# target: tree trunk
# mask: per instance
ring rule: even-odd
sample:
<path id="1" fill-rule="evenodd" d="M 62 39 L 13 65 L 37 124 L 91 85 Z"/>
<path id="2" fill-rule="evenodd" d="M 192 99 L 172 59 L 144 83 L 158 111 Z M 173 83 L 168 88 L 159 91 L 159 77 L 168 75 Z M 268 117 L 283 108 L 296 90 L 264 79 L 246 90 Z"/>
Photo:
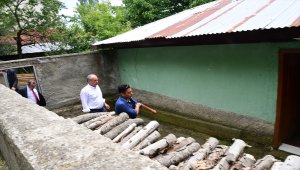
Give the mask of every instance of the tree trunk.
<path id="1" fill-rule="evenodd" d="M 272 164 L 276 161 L 278 161 L 271 155 L 267 155 L 265 156 L 261 159 L 258 160 L 255 164 L 253 168 L 253 170 L 263 170 L 271 168 Z"/>
<path id="2" fill-rule="evenodd" d="M 294 170 L 290 167 L 291 168 L 285 168 L 284 165 L 285 167 L 284 162 L 274 162 L 270 170 L 284 170 L 288 169 L 289 170 L 289 169 Z"/>
<path id="3" fill-rule="evenodd" d="M 234 163 L 242 152 L 245 147 L 248 146 L 243 140 L 238 139 L 234 139 L 234 142 L 229 148 L 226 152 L 225 154 L 226 156 L 219 161 L 217 165 L 212 169 L 214 170 L 229 170 L 231 164 Z"/>
<path id="4" fill-rule="evenodd" d="M 198 161 L 202 160 L 206 157 L 207 157 L 209 153 L 210 153 L 216 148 L 219 143 L 219 142 L 216 138 L 210 137 L 201 147 L 192 157 L 187 160 L 183 166 L 183 169 L 186 170 L 194 169 L 196 166 Z"/>
<path id="5" fill-rule="evenodd" d="M 109 121 L 101 127 L 98 131 L 99 131 L 101 135 L 105 134 L 118 125 L 124 122 L 128 119 L 129 119 L 129 117 L 127 113 L 121 113 L 120 115 Z"/>
<path id="6" fill-rule="evenodd" d="M 230 166 L 229 162 L 226 160 L 226 157 L 223 157 L 218 163 L 212 170 L 229 170 Z"/>
<path id="7" fill-rule="evenodd" d="M 143 119 L 139 118 L 134 118 L 136 119 L 130 119 L 126 121 L 115 127 L 111 130 L 105 134 L 103 135 L 106 137 L 112 139 L 119 135 L 122 131 L 123 131 L 130 125 L 134 123 L 138 124 L 136 125 L 138 126 L 143 124 L 144 123 Z"/>
<path id="8" fill-rule="evenodd" d="M 300 170 L 300 157 L 295 155 L 291 155 L 287 157 L 284 162 L 275 162 L 272 167 L 271 170 Z"/>
<path id="9" fill-rule="evenodd" d="M 180 170 L 181 166 L 181 164 L 177 165 L 179 166 L 171 165 L 169 168 L 169 170 Z"/>
<path id="10" fill-rule="evenodd" d="M 159 125 L 160 124 L 156 121 L 152 121 L 150 122 L 142 129 L 136 134 L 127 141 L 127 142 L 122 145 L 122 147 L 128 149 L 132 149 L 134 147 L 143 140 L 155 130 L 156 130 Z"/>
<path id="11" fill-rule="evenodd" d="M 251 147 L 242 140 L 238 139 L 234 139 L 234 142 L 229 148 L 226 152 L 225 154 L 226 156 L 226 160 L 230 163 L 235 162 L 239 156 L 243 151 L 246 146 Z"/>
<path id="12" fill-rule="evenodd" d="M 88 113 L 81 115 L 80 115 L 76 117 L 75 117 L 71 119 L 79 124 L 81 124 L 82 123 L 90 120 L 100 116 L 110 114 L 110 115 L 114 115 L 116 113 L 112 112 L 100 112 L 96 113 Z"/>
<path id="13" fill-rule="evenodd" d="M 181 148 L 186 146 L 194 142 L 196 142 L 194 138 L 190 137 L 189 137 L 187 138 L 186 138 L 182 140 L 178 143 L 176 142 L 173 146 L 168 149 L 167 153 L 176 151 Z M 177 141 L 179 141 L 178 138 Z"/>
<path id="14" fill-rule="evenodd" d="M 251 169 L 251 168 L 254 164 L 256 160 L 255 159 L 253 155 L 247 154 L 243 154 L 243 156 L 236 162 L 235 163 L 230 169 L 231 170 L 238 170 Z"/>
<path id="15" fill-rule="evenodd" d="M 183 140 L 187 138 L 184 137 L 178 137 L 174 145 L 179 143 L 183 141 Z"/>
<path id="16" fill-rule="evenodd" d="M 96 117 L 81 124 L 81 125 L 86 127 L 95 122 L 99 121 L 108 116 L 112 116 L 109 114 L 105 114 L 107 115 L 102 115 L 98 117 Z"/>
<path id="17" fill-rule="evenodd" d="M 299 170 L 300 168 L 300 157 L 295 155 L 290 155 L 285 159 L 284 163 L 288 165 L 288 164 L 292 165 L 292 167 L 296 169 L 297 167 L 298 169 Z"/>
<path id="18" fill-rule="evenodd" d="M 99 120 L 87 126 L 87 128 L 94 130 L 95 129 L 103 125 L 109 121 L 110 120 L 114 118 L 114 116 L 108 115 L 104 116 L 105 117 L 100 116 L 102 117 L 101 120 Z M 98 131 L 97 133 L 99 133 Z"/>
<path id="19" fill-rule="evenodd" d="M 18 58 L 21 59 L 22 57 L 22 37 L 21 39 L 22 30 L 19 30 L 17 33 L 16 42 L 17 46 L 17 50 Z"/>
<path id="20" fill-rule="evenodd" d="M 117 143 L 118 142 L 124 137 L 130 133 L 130 132 L 134 130 L 134 128 L 138 125 L 134 123 L 130 125 L 129 124 L 128 128 L 127 128 L 117 136 L 113 139 L 113 142 Z"/>
<path id="21" fill-rule="evenodd" d="M 162 154 L 164 155 L 159 155 L 156 157 L 154 159 L 161 163 L 163 165 L 167 167 L 171 166 L 172 165 L 176 165 L 180 163 L 182 161 L 188 158 L 189 157 L 200 148 L 200 144 L 194 142 L 187 146 L 170 153 Z"/>
<path id="22" fill-rule="evenodd" d="M 148 146 L 140 151 L 140 154 L 150 156 L 148 157 L 152 157 L 156 155 L 157 153 L 165 148 L 167 148 L 173 145 L 176 141 L 176 136 L 174 134 L 170 134 L 168 135 L 162 139 Z"/>
<path id="23" fill-rule="evenodd" d="M 121 140 L 119 143 L 121 145 L 122 145 L 126 142 L 133 136 L 137 133 L 142 129 L 142 126 L 139 126 L 135 127 L 135 128 L 132 132 L 122 139 Z"/>
<path id="24" fill-rule="evenodd" d="M 146 147 L 159 139 L 161 135 L 160 134 L 158 131 L 155 131 L 153 132 L 147 137 L 142 141 L 135 147 L 131 150 L 138 151 Z"/>
<path id="25" fill-rule="evenodd" d="M 212 152 L 205 160 L 198 161 L 195 169 L 198 170 L 204 170 L 211 169 L 216 166 L 216 165 L 221 158 L 225 153 L 228 147 L 229 146 L 222 145 L 218 145 Z"/>

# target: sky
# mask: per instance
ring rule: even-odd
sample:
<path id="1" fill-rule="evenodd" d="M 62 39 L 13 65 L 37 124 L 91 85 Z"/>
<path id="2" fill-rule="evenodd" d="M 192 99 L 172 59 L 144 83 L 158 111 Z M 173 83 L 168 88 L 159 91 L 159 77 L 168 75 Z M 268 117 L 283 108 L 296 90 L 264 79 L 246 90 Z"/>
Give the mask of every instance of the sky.
<path id="1" fill-rule="evenodd" d="M 74 15 L 74 10 L 76 7 L 76 3 L 79 1 L 77 0 L 59 0 L 64 3 L 66 7 L 66 9 L 61 10 L 60 13 L 61 14 L 68 16 L 70 16 Z M 112 5 L 118 6 L 122 4 L 122 0 L 108 0 L 110 1 Z"/>

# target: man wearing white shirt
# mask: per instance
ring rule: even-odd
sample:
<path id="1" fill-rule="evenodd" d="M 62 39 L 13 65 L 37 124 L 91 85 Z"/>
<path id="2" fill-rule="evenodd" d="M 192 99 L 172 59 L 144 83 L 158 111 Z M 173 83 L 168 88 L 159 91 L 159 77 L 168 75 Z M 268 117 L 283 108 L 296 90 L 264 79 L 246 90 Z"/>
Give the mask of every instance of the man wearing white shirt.
<path id="1" fill-rule="evenodd" d="M 105 109 L 110 109 L 110 106 L 106 103 L 104 98 L 103 97 L 100 87 L 98 85 L 98 78 L 95 74 L 91 74 L 87 76 L 87 80 L 88 84 L 82 89 L 80 93 L 80 97 L 83 109 L 82 111 L 87 113 L 100 112 L 104 112 L 108 111 Z"/>
<path id="2" fill-rule="evenodd" d="M 18 93 L 22 95 L 24 97 L 29 99 L 33 102 L 41 106 L 46 106 L 46 102 L 42 94 L 36 90 L 36 82 L 33 80 L 28 80 L 27 85 L 27 86 L 18 90 Z"/>

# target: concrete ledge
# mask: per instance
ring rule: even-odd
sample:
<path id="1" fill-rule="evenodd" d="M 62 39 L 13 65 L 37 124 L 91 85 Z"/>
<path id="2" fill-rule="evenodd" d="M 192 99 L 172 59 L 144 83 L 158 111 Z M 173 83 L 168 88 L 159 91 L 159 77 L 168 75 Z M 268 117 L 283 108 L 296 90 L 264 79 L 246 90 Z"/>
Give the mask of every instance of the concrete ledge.
<path id="1" fill-rule="evenodd" d="M 1 152 L 5 159 L 10 169 L 18 170 L 19 169 L 108 169 L 165 169 L 160 164 L 145 157 L 128 150 L 123 149 L 118 145 L 106 138 L 77 124 L 71 120 L 65 119 L 46 109 L 38 106 L 27 99 L 23 98 L 15 92 L 10 90 L 2 85 L 0 85 L 0 144 Z"/>
<path id="2" fill-rule="evenodd" d="M 264 144 L 272 144 L 274 128 L 273 124 L 269 122 L 246 116 L 237 114 L 232 112 L 228 112 L 217 109 L 211 108 L 207 106 L 184 101 L 154 93 L 142 90 L 135 89 L 134 93 L 136 98 L 143 102 L 144 101 L 148 104 L 159 108 L 163 110 L 172 112 L 187 118 L 192 118 L 207 122 L 205 126 L 211 123 L 218 124 L 216 125 L 221 126 L 228 127 L 223 130 L 227 133 L 231 133 L 226 130 L 232 129 L 232 134 L 237 135 L 234 137 L 241 137 L 245 139 Z M 218 133 L 214 134 L 210 131 L 210 135 L 216 135 L 215 138 L 219 134 L 221 129 L 217 128 Z M 211 129 L 213 129 L 217 126 L 212 124 Z"/>

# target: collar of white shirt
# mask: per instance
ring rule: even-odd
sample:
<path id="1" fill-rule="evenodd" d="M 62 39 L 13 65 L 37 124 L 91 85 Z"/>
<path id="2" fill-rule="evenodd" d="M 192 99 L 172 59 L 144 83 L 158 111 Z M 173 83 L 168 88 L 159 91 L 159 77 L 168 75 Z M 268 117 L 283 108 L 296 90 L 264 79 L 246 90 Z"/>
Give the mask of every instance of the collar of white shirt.
<path id="1" fill-rule="evenodd" d="M 33 90 L 27 86 L 27 98 L 31 100 L 36 103 L 37 102 L 35 97 L 33 93 L 33 91 L 36 95 L 39 101 L 39 97 L 38 92 L 35 88 Z"/>

